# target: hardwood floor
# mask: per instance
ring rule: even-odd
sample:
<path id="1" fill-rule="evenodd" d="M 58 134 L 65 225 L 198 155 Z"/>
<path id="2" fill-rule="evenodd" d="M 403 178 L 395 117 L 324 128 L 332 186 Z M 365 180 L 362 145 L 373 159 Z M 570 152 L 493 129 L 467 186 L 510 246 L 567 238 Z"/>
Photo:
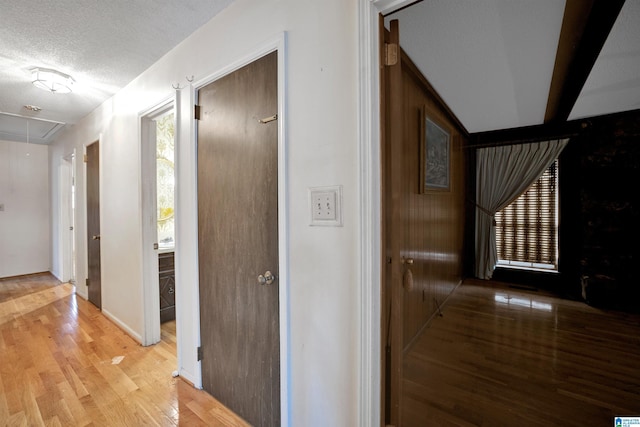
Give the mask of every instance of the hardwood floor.
<path id="1" fill-rule="evenodd" d="M 478 281 L 467 281 L 455 291 L 443 309 L 443 317 L 436 317 L 405 356 L 403 391 L 403 426 L 610 426 L 615 415 L 640 416 L 640 316 L 600 310 L 581 303 Z M 175 322 L 163 324 L 161 344 L 143 348 L 107 319 L 91 304 L 75 295 L 72 285 L 61 284 L 49 275 L 32 275 L 8 280 L 0 278 L 0 426 L 176 426 L 247 426 L 244 422 L 206 393 L 171 375 L 177 364 L 175 354 Z"/>
<path id="2" fill-rule="evenodd" d="M 563 300 L 547 295 L 514 289 L 504 285 L 471 280 L 466 282 L 455 291 L 443 309 L 443 317 L 436 317 L 411 349 L 405 354 L 404 367 L 402 419 L 405 426 L 614 426 L 614 416 L 640 416 L 640 316 L 600 310 L 580 302 Z"/>
<path id="3" fill-rule="evenodd" d="M 96 307 L 75 295 L 73 286 L 60 283 L 47 273 L 0 280 L 0 426 L 187 426 L 246 426 L 247 424 L 205 392 L 198 390 L 179 378 L 171 377 L 177 365 L 175 348 L 176 342 L 175 323 L 163 324 L 162 341 L 154 346 L 142 347 L 100 313 Z"/>

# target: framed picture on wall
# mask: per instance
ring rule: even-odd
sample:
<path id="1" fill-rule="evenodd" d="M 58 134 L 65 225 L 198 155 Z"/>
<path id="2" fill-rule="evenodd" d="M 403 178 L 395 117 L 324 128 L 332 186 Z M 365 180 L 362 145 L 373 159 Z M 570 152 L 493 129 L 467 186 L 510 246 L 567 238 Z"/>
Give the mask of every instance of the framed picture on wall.
<path id="1" fill-rule="evenodd" d="M 451 138 L 449 133 L 441 126 L 427 116 L 424 109 L 422 111 L 422 124 L 423 126 L 420 161 L 420 189 L 421 193 L 433 191 L 449 191 L 450 187 L 450 154 Z"/>

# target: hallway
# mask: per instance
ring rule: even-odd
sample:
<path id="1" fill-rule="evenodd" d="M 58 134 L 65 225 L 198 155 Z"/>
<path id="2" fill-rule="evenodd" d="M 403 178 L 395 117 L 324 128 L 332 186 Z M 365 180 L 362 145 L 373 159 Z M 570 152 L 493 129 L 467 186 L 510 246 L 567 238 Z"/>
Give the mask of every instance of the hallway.
<path id="1" fill-rule="evenodd" d="M 161 343 L 148 347 L 141 346 L 100 313 L 96 307 L 75 295 L 73 286 L 61 283 L 48 273 L 0 279 L 0 413 L 0 417 L 7 425 L 26 426 L 80 426 L 91 425 L 108 426 L 177 425 L 200 426 L 245 426 L 246 424 L 205 392 L 197 390 L 179 378 L 173 378 L 171 373 L 177 368 L 175 332 L 175 321 L 163 325 Z"/>
<path id="2" fill-rule="evenodd" d="M 443 316 L 434 318 L 429 326 L 405 355 L 403 391 L 403 425 L 407 427 L 440 426 L 614 426 L 614 416 L 640 416 L 640 316 L 598 309 L 577 301 L 562 300 L 547 294 L 519 289 L 499 283 L 476 280 L 468 280 L 455 290 L 442 311 Z"/>

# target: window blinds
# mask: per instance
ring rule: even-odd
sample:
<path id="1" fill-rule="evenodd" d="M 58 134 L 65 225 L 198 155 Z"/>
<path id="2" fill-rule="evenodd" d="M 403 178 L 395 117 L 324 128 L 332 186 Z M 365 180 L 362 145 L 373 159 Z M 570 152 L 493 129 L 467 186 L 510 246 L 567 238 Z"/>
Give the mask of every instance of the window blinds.
<path id="1" fill-rule="evenodd" d="M 543 268 L 552 268 L 557 270 L 557 237 L 558 233 L 557 196 L 557 159 L 529 189 L 508 206 L 496 214 L 496 242 L 499 262 L 504 261 L 520 265 L 524 263 L 532 267 L 539 267 L 535 264 L 544 264 Z"/>

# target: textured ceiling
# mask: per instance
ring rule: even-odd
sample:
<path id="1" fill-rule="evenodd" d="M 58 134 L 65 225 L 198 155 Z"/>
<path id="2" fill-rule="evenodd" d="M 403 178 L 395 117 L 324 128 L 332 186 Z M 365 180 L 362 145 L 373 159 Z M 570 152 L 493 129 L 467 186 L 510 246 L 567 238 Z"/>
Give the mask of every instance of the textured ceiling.
<path id="1" fill-rule="evenodd" d="M 73 124 L 86 115 L 126 85 L 170 50 L 232 2 L 232 0 L 114 0 L 103 1 L 69 0 L 44 1 L 40 0 L 0 0 L 0 113 L 45 119 Z M 35 67 L 52 68 L 72 76 L 76 81 L 73 94 L 51 94 L 36 88 L 30 82 L 30 70 Z M 0 126 L 0 139 L 21 140 L 25 135 L 12 135 Z M 30 112 L 23 107 L 28 104 L 43 108 L 38 112 Z M 31 142 L 49 142 L 51 134 L 44 138 Z M 7 119 L 15 125 L 15 119 Z"/>
<path id="2" fill-rule="evenodd" d="M 25 140 L 25 133 L 15 134 L 21 127 L 27 128 L 23 117 L 45 119 L 37 123 L 31 119 L 31 142 L 47 143 L 65 123 L 73 124 L 110 97 L 229 4 L 232 0 L 115 0 L 96 2 L 81 0 L 0 0 L 0 139 Z M 393 14 L 385 20 L 400 19 L 402 46 L 469 131 L 478 132 L 539 124 L 543 122 L 566 0 L 425 0 Z M 568 118 L 580 118 L 640 108 L 640 0 L 627 0 Z M 29 70 L 35 67 L 53 68 L 74 76 L 76 83 L 73 94 L 55 95 L 31 86 Z M 24 109 L 25 104 L 38 105 L 43 111 L 34 112 Z"/>
<path id="3" fill-rule="evenodd" d="M 425 0 L 386 16 L 387 28 L 390 19 L 398 19 L 400 28 L 400 44 L 465 127 L 471 133 L 543 124 L 565 8 L 565 0 Z M 580 118 L 640 108 L 640 0 L 627 0 L 594 66 L 569 118 Z"/>

